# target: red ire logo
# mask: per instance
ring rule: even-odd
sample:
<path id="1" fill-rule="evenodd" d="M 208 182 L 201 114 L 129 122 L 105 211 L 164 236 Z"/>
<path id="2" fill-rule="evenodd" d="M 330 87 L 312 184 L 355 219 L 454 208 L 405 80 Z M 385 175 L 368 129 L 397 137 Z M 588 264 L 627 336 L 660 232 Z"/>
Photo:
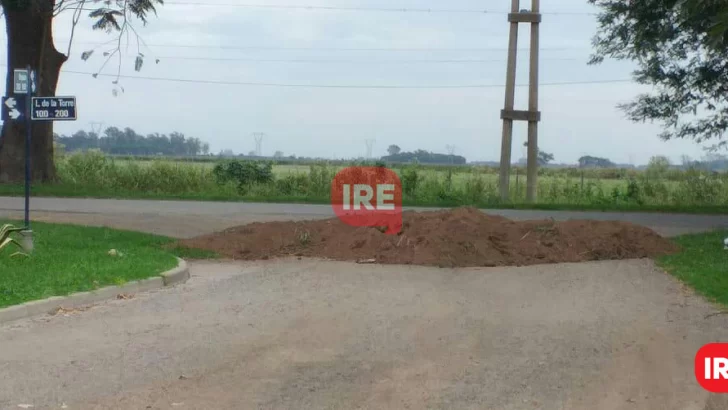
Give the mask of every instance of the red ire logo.
<path id="1" fill-rule="evenodd" d="M 706 390 L 713 393 L 728 393 L 728 343 L 712 343 L 704 346 L 698 351 L 695 358 L 694 369 L 696 378 L 699 384 Z"/>
<path id="2" fill-rule="evenodd" d="M 331 190 L 331 201 L 334 212 L 344 223 L 354 226 L 370 226 L 387 227 L 386 234 L 398 234 L 402 227 L 402 194 L 401 183 L 397 174 L 392 170 L 382 167 L 347 167 L 337 173 L 332 183 Z"/>

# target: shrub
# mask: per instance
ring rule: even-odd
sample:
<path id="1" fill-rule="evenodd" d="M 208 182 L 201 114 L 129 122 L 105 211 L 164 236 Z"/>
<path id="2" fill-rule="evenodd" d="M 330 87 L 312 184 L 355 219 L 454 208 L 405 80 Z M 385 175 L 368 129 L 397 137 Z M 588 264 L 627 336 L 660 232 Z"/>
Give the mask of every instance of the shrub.
<path id="1" fill-rule="evenodd" d="M 310 194 L 311 184 L 311 180 L 309 175 L 301 174 L 296 174 L 292 175 L 288 175 L 275 181 L 278 193 L 284 195 L 303 196 L 307 196 Z"/>
<path id="2" fill-rule="evenodd" d="M 107 173 L 109 164 L 105 155 L 99 150 L 91 150 L 84 152 L 74 153 L 66 157 L 64 161 L 59 162 L 58 167 L 58 171 L 65 181 L 75 184 L 85 184 L 103 185 L 104 178 Z"/>
<path id="3" fill-rule="evenodd" d="M 404 168 L 401 172 L 400 180 L 402 185 L 403 193 L 408 196 L 414 198 L 422 180 L 422 178 L 419 173 L 416 166 L 409 166 L 411 167 Z"/>
<path id="4" fill-rule="evenodd" d="M 331 190 L 331 183 L 336 173 L 336 169 L 325 164 L 316 164 L 310 166 L 308 175 L 310 187 L 310 195 L 318 197 L 325 197 L 329 195 Z"/>
<path id="5" fill-rule="evenodd" d="M 215 166 L 213 170 L 213 174 L 218 184 L 222 185 L 231 182 L 235 183 L 240 193 L 244 194 L 255 184 L 262 184 L 271 183 L 274 179 L 271 162 L 262 162 L 242 160 L 228 160 Z"/>

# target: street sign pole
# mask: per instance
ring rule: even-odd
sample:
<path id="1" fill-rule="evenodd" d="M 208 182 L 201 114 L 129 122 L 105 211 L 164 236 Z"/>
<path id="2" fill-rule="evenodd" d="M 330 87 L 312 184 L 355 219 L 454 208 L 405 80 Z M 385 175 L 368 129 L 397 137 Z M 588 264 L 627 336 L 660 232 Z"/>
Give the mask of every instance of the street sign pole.
<path id="1" fill-rule="evenodd" d="M 26 130 L 25 141 L 25 208 L 24 217 L 25 231 L 21 232 L 25 237 L 28 243 L 28 250 L 32 249 L 32 231 L 30 227 L 30 197 L 32 170 L 32 125 L 34 121 L 75 121 L 77 117 L 76 96 L 60 96 L 32 97 L 41 84 L 37 84 L 36 76 L 29 64 L 25 69 L 14 69 L 13 80 L 13 94 L 3 97 L 0 105 L 2 109 L 2 120 L 7 121 L 25 121 Z"/>
<path id="2" fill-rule="evenodd" d="M 26 230 L 30 231 L 30 221 L 29 217 L 30 203 L 30 190 L 31 168 L 31 148 L 32 126 L 31 114 L 32 108 L 32 88 L 29 81 L 26 93 L 26 128 L 25 151 L 25 222 L 25 226 Z M 28 64 L 27 69 L 28 77 L 32 76 L 31 66 Z"/>

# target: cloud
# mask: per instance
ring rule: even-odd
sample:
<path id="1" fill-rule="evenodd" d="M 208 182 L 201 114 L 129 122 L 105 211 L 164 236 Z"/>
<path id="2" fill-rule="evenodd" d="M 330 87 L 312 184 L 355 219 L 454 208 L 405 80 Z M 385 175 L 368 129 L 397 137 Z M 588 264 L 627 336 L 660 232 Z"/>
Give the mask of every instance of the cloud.
<path id="1" fill-rule="evenodd" d="M 179 131 L 209 141 L 214 151 L 228 148 L 244 153 L 255 147 L 251 132 L 267 132 L 264 150 L 268 155 L 279 149 L 287 154 L 345 157 L 363 155 L 365 139 L 376 138 L 375 153 L 383 154 L 388 144 L 395 143 L 406 149 L 444 150 L 449 143 L 470 160 L 498 160 L 502 126 L 499 114 L 503 104 L 508 35 L 507 4 L 484 3 L 479 0 L 381 0 L 377 1 L 311 0 L 256 0 L 261 4 L 317 5 L 347 7 L 381 7 L 451 9 L 490 9 L 491 14 L 287 10 L 237 7 L 164 5 L 140 33 L 149 46 L 141 51 L 150 58 L 160 58 L 160 65 L 148 59 L 141 73 L 133 72 L 134 41 L 126 52 L 122 64 L 122 74 L 203 82 L 174 82 L 122 79 L 125 92 L 116 98 L 111 93 L 111 78 L 71 73 L 62 74 L 58 93 L 78 96 L 79 122 L 56 124 L 57 131 L 68 134 L 97 120 L 120 127 L 129 126 L 142 133 Z M 677 161 L 682 153 L 700 157 L 700 148 L 690 141 L 664 142 L 657 140 L 658 125 L 631 123 L 614 106 L 632 98 L 643 89 L 629 83 L 547 86 L 550 82 L 597 81 L 629 78 L 632 64 L 611 61 L 599 66 L 586 66 L 596 25 L 594 16 L 545 14 L 541 25 L 540 108 L 544 117 L 538 128 L 541 148 L 555 154 L 557 161 L 572 162 L 585 153 L 605 156 L 617 162 L 646 162 L 651 155 L 665 154 Z M 490 84 L 498 87 L 470 89 L 319 89 L 207 84 L 203 81 L 227 81 L 233 83 L 332 84 L 345 85 L 451 85 Z M 80 52 L 93 44 L 109 40 L 109 35 L 91 30 L 88 18 L 76 30 L 74 50 L 65 71 L 96 72 L 104 60 L 98 55 L 88 62 L 79 61 Z M 544 11 L 589 13 L 595 10 L 584 1 L 557 0 L 543 4 Z M 54 33 L 57 39 L 69 38 L 70 17 L 67 13 L 55 22 Z M 528 51 L 519 49 L 518 84 L 528 81 Z M 525 124 L 518 123 L 514 132 L 514 158 L 526 134 Z M 519 47 L 528 48 L 529 28 L 523 24 L 519 33 Z M 517 109 L 526 108 L 527 88 L 517 88 Z M 477 63 L 451 62 L 425 63 L 421 60 L 486 60 Z M 334 50 L 330 48 L 394 49 L 398 51 Z M 318 62 L 266 61 L 262 60 L 327 60 Z M 261 47 L 309 49 L 238 49 L 234 48 Z M 115 73 L 114 61 L 103 72 Z M 194 57 L 202 60 L 185 60 L 172 57 Z"/>

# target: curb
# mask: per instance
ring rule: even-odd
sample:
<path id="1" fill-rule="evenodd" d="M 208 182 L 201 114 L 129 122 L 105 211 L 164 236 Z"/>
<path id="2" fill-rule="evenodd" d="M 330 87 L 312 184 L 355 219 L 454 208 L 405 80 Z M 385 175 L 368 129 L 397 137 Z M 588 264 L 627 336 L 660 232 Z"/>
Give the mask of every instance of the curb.
<path id="1" fill-rule="evenodd" d="M 131 282 L 118 286 L 110 286 L 87 292 L 76 293 L 66 296 L 56 296 L 45 299 L 28 302 L 0 309 L 0 324 L 51 312 L 61 307 L 66 308 L 77 307 L 107 300 L 115 299 L 120 294 L 132 294 L 154 290 L 186 282 L 190 277 L 188 266 L 184 260 L 177 258 L 178 262 L 177 267 L 163 273 L 158 277 Z"/>

